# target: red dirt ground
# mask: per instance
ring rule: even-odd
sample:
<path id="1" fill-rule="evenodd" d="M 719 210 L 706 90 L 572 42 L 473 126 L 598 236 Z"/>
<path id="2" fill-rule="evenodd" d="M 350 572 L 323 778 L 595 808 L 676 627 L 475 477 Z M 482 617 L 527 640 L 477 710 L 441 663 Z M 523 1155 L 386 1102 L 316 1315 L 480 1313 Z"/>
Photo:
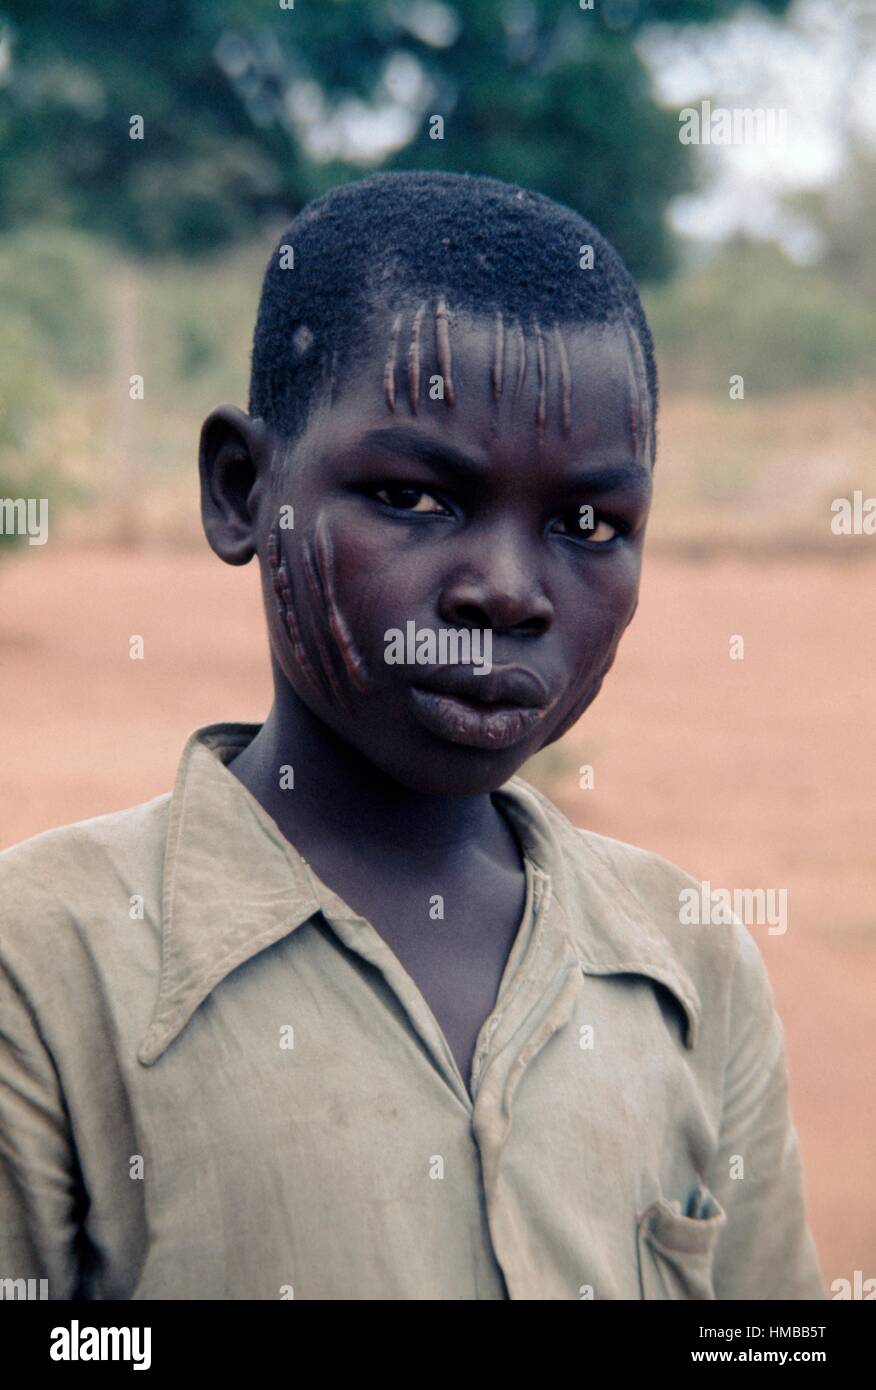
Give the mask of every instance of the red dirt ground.
<path id="1" fill-rule="evenodd" d="M 785 1026 L 795 1120 L 801 1137 L 811 1220 L 827 1279 L 876 1276 L 876 1206 L 873 1069 L 876 863 L 874 841 L 876 567 L 871 564 L 800 560 L 685 563 L 651 556 L 645 567 L 642 604 L 599 701 L 562 744 L 526 769 L 578 823 L 659 852 L 716 887 L 788 887 L 791 920 L 785 936 L 752 927 L 764 952 Z M 154 551 L 131 553 L 31 547 L 5 561 L 0 578 L 0 700 L 3 768 L 0 847 L 57 824 L 128 806 L 169 789 L 185 737 L 197 725 L 229 719 L 260 720 L 269 699 L 268 665 L 255 569 L 229 570 L 208 554 Z M 595 789 L 579 790 L 577 768 L 586 761 L 595 769 Z M 734 633 L 744 637 L 744 660 L 730 660 L 728 643 Z M 129 660 L 129 637 L 144 637 L 145 661 Z"/>

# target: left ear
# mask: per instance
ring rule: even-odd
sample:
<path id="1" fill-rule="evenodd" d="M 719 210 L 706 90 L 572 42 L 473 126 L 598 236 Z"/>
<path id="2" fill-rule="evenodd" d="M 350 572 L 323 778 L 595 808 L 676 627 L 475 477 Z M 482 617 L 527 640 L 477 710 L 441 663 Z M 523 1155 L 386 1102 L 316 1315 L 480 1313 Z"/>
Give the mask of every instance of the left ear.
<path id="1" fill-rule="evenodd" d="M 268 483 L 273 450 L 267 429 L 262 421 L 251 417 L 237 407 L 226 405 L 211 412 L 202 426 L 199 451 L 202 525 L 211 548 L 229 565 L 247 564 L 256 552 L 256 533 L 259 503 Z"/>

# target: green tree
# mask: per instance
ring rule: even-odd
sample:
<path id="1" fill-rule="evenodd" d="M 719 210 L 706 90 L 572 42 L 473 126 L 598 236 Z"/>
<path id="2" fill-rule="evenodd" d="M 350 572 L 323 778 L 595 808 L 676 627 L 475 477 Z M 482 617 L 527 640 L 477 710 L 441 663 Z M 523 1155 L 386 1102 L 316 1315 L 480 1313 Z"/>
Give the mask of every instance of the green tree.
<path id="1" fill-rule="evenodd" d="M 325 138 L 347 118 L 394 107 L 402 146 L 386 156 L 383 166 L 465 169 L 523 182 L 581 209 L 615 240 L 637 274 L 658 278 L 671 268 L 673 250 L 663 215 L 668 199 L 693 185 L 690 149 L 679 144 L 676 114 L 657 107 L 633 40 L 645 24 L 705 23 L 732 16 L 743 0 L 595 0 L 591 11 L 570 0 L 470 0 L 453 6 L 432 0 L 295 0 L 294 8 L 281 9 L 279 0 L 90 0 L 73 7 L 34 5 L 31 0 L 0 0 L 5 36 L 0 46 L 0 140 L 5 152 L 0 178 L 0 230 L 39 218 L 72 222 L 147 254 L 176 251 L 197 254 L 243 238 L 265 217 L 290 214 L 326 186 L 361 174 L 364 168 Z M 430 115 L 445 118 L 444 139 L 430 139 Z M 130 119 L 143 116 L 144 139 L 130 139 Z M 782 14 L 789 0 L 760 0 L 762 8 Z"/>

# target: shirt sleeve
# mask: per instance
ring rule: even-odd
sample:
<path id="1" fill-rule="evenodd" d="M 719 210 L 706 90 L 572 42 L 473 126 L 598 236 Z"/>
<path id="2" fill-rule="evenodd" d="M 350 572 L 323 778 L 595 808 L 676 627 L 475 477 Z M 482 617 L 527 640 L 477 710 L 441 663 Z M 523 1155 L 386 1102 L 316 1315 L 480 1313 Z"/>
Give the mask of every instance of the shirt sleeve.
<path id="1" fill-rule="evenodd" d="M 802 1169 L 797 1135 L 790 1111 L 788 1077 L 783 1030 L 764 962 L 750 932 L 740 923 L 736 923 L 739 951 L 734 972 L 718 1151 L 705 1180 L 728 1216 L 718 1239 L 713 1266 L 713 1283 L 718 1300 L 824 1300 L 827 1296 L 812 1235 L 807 1223 Z"/>
<path id="2" fill-rule="evenodd" d="M 0 964 L 0 1278 L 47 1280 L 50 1301 L 73 1298 L 78 1280 L 76 1245 L 81 1200 L 77 1161 L 57 1072 L 29 1004 Z"/>

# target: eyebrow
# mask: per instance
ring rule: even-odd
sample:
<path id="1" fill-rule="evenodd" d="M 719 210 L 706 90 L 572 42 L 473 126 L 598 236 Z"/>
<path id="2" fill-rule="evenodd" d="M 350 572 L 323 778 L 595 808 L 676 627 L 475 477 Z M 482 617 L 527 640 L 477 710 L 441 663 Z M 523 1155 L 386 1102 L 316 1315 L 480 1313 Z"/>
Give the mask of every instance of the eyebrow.
<path id="1" fill-rule="evenodd" d="M 446 442 L 435 440 L 415 430 L 399 426 L 370 431 L 361 439 L 360 448 L 374 448 L 408 459 L 415 459 L 433 470 L 466 480 L 482 479 L 491 467 L 485 458 L 469 454 Z M 638 462 L 631 462 L 573 474 L 564 481 L 571 490 L 585 491 L 593 496 L 628 488 L 644 491 L 651 487 L 651 471 Z"/>
<path id="2" fill-rule="evenodd" d="M 381 428 L 369 432 L 361 439 L 361 448 L 375 448 L 409 459 L 413 458 L 436 471 L 446 472 L 464 478 L 478 478 L 485 474 L 489 466 L 486 459 L 469 454 L 443 441 L 434 440 L 415 430 L 400 426 L 393 428 Z"/>

